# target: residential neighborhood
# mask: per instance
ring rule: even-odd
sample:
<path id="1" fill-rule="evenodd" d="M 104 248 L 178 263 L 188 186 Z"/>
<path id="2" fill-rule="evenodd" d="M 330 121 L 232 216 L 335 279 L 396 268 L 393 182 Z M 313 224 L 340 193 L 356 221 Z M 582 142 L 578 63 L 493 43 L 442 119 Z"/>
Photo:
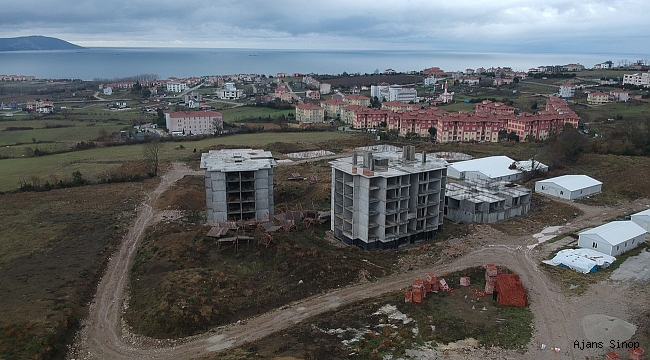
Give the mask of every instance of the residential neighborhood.
<path id="1" fill-rule="evenodd" d="M 0 197 L 12 210 L 2 212 L 10 225 L 2 230 L 20 241 L 36 230 L 42 248 L 10 266 L 54 269 L 63 260 L 66 270 L 39 283 L 39 290 L 23 290 L 30 280 L 3 278 L 21 291 L 4 293 L 17 308 L 44 306 L 63 322 L 71 318 L 67 310 L 50 310 L 60 302 L 79 310 L 79 319 L 96 288 L 107 296 L 127 289 L 129 306 L 111 307 L 132 333 L 156 339 L 182 337 L 201 355 L 217 359 L 243 353 L 245 358 L 292 356 L 296 347 L 308 358 L 389 358 L 417 347 L 429 358 L 445 355 L 437 346 L 421 350 L 420 340 L 448 343 L 450 332 L 463 342 L 469 332 L 494 342 L 448 351 L 473 358 L 580 357 L 566 334 L 583 334 L 581 303 L 598 304 L 605 297 L 610 310 L 622 302 L 615 288 L 645 289 L 636 276 L 650 278 L 647 266 L 650 220 L 646 177 L 650 147 L 646 114 L 650 107 L 645 62 L 621 68 L 608 60 L 589 68 L 575 62 L 564 65 L 544 65 L 524 71 L 504 65 L 450 71 L 435 67 L 402 72 L 386 67 L 373 73 L 318 74 L 293 71 L 159 78 L 148 74 L 118 79 L 87 81 L 3 75 L 0 81 L 0 161 L 7 165 L 0 174 Z M 257 338 L 239 347 L 232 344 L 206 352 L 193 337 L 217 329 L 230 337 L 234 330 L 257 334 L 256 321 L 270 327 L 265 333 L 274 344 L 308 334 L 307 345 L 292 343 L 284 351 Z M 626 336 L 635 355 L 645 346 L 645 312 L 635 315 L 630 309 L 614 319 L 639 328 Z M 108 291 L 88 280 L 99 281 L 103 272 L 89 275 L 76 264 L 109 262 L 129 285 L 111 279 Z M 109 229 L 134 255 L 115 258 L 105 245 L 89 244 Z M 407 323 L 381 315 L 388 304 L 414 319 Z M 3 334 L 12 340 L 29 331 L 22 319 Z M 148 358 L 150 349 L 127 346 L 127 358 Z M 278 311 L 288 319 L 307 312 L 306 321 L 287 324 L 277 321 Z M 644 293 L 627 292 L 628 304 L 641 306 Z M 42 290 L 43 305 L 22 297 Z M 609 329 L 614 320 L 608 318 L 588 328 Z M 57 290 L 63 295 L 50 299 L 50 283 L 63 283 Z M 566 325 L 552 320 L 568 305 Z M 373 338 L 388 346 L 375 357 Z M 56 232 L 65 246 L 54 245 L 48 234 Z M 51 199 L 52 209 L 40 207 L 39 199 Z M 603 358 L 603 351 L 593 350 L 584 357 Z M 351 299 L 352 305 L 338 304 L 338 295 Z M 161 340 L 154 348 L 175 351 Z M 60 221 L 76 221 L 72 229 Z M 124 231 L 135 223 L 139 231 Z"/>

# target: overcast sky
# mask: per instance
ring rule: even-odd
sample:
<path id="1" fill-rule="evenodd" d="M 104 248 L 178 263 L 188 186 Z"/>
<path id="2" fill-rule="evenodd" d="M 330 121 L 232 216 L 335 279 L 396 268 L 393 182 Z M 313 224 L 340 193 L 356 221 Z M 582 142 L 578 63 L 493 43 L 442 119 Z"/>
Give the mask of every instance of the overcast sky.
<path id="1" fill-rule="evenodd" d="M 283 49 L 345 49 L 444 50 L 501 52 L 519 51 L 532 52 L 569 52 L 645 54 L 650 50 L 650 0 L 473 0 L 323 0 L 319 1 L 295 0 L 195 0 L 191 1 L 171 0 L 3 0 L 0 9 L 2 21 L 0 37 L 35 35 L 53 36 L 82 46 L 252 48 Z"/>

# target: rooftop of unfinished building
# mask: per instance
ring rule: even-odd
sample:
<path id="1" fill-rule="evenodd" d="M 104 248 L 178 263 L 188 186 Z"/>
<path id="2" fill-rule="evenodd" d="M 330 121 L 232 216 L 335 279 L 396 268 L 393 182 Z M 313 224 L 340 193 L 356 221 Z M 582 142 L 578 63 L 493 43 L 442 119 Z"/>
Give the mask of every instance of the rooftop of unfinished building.
<path id="1" fill-rule="evenodd" d="M 413 157 L 411 160 L 405 159 L 403 148 L 387 145 L 384 146 L 360 148 L 364 150 L 357 152 L 356 165 L 354 163 L 353 156 L 341 158 L 335 160 L 328 163 L 334 168 L 352 174 L 354 167 L 358 169 L 356 174 L 366 177 L 389 177 L 398 176 L 446 168 L 448 164 L 446 160 L 430 156 L 425 156 L 424 153 L 412 153 Z M 366 153 L 372 154 L 373 161 L 375 161 L 372 172 L 365 172 L 362 170 L 370 170 L 368 164 L 364 164 L 364 158 Z M 377 162 L 383 163 L 387 165 L 377 164 Z M 379 151 L 372 151 L 373 148 Z M 422 161 L 424 156 L 426 161 Z"/>
<path id="2" fill-rule="evenodd" d="M 212 150 L 207 153 L 203 153 L 201 159 L 200 168 L 210 171 L 226 172 L 239 171 L 253 171 L 263 169 L 268 169 L 272 167 L 276 164 L 271 152 L 259 149 L 232 149 Z"/>
<path id="3" fill-rule="evenodd" d="M 468 200 L 474 202 L 492 202 L 504 200 L 506 196 L 513 197 L 519 197 L 531 194 L 531 190 L 521 185 L 513 184 L 509 182 L 501 181 L 473 181 L 468 180 L 459 182 L 451 181 L 447 183 L 445 195 L 452 198 Z"/>

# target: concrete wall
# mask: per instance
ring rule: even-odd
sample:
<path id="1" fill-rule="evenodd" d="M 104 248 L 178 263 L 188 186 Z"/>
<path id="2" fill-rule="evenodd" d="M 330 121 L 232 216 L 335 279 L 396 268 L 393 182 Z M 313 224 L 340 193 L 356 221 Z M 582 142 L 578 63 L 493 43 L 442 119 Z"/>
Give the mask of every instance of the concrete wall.
<path id="1" fill-rule="evenodd" d="M 206 205 L 207 221 L 209 225 L 213 225 L 219 222 L 227 220 L 226 184 L 225 177 L 225 173 L 219 172 L 212 172 L 206 171 L 205 174 L 206 200 Z"/>
<path id="2" fill-rule="evenodd" d="M 228 216 L 227 187 L 226 175 L 238 172 L 233 172 L 229 173 L 217 171 L 205 171 L 206 201 L 206 209 L 207 221 L 209 225 L 215 225 L 216 223 L 230 220 Z M 255 217 L 259 220 L 267 220 L 274 215 L 273 186 L 273 168 L 269 169 L 261 169 L 254 172 L 255 202 Z"/>

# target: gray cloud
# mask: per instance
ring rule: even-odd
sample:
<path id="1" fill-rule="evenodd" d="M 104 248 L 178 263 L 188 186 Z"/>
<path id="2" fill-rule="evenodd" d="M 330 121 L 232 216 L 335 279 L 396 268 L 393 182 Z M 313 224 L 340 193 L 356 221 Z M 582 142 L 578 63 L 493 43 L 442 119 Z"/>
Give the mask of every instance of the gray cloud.
<path id="1" fill-rule="evenodd" d="M 0 29 L 0 36 L 7 37 L 38 34 L 59 37 L 78 44 L 90 46 L 149 46 L 230 47 L 411 49 L 482 48 L 497 51 L 527 47 L 534 51 L 537 46 L 552 50 L 601 48 L 608 51 L 644 51 L 650 27 L 650 3 L 646 0 L 586 0 L 581 2 L 562 0 L 458 0 L 441 3 L 429 0 L 391 1 L 332 0 L 319 2 L 292 0 L 263 1 L 201 0 L 186 2 L 163 0 L 123 0 L 97 1 L 59 0 L 52 2 L 37 0 L 8 0 L 3 3 L 3 25 Z"/>

